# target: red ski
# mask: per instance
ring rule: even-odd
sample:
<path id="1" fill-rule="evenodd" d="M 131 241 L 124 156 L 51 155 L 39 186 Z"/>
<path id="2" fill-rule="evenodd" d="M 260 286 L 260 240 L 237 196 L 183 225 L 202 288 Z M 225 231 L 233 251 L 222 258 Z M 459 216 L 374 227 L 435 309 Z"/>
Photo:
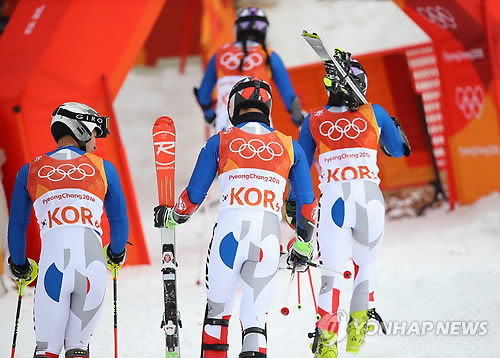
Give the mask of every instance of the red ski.
<path id="1" fill-rule="evenodd" d="M 164 329 L 166 337 L 166 358 L 180 358 L 179 329 L 182 326 L 177 305 L 177 292 L 176 273 L 177 265 L 175 249 L 175 229 L 163 228 L 161 232 L 162 256 L 162 269 L 164 292 L 164 310 L 161 327 Z M 155 122 L 153 128 L 153 137 L 159 200 L 159 205 L 165 205 L 171 208 L 174 206 L 175 199 L 174 195 L 175 161 L 175 128 L 173 120 L 168 117 L 164 116 L 158 118 Z"/>

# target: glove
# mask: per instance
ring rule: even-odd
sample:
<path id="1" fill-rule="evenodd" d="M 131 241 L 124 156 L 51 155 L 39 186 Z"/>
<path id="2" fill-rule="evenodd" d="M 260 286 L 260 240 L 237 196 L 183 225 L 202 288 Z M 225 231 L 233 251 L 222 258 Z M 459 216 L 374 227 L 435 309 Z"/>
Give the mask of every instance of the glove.
<path id="1" fill-rule="evenodd" d="M 16 282 L 19 287 L 24 287 L 28 285 L 33 282 L 36 278 L 38 274 L 38 268 L 37 264 L 34 260 L 27 258 L 27 259 L 24 265 L 17 265 L 13 263 L 10 256 L 8 260 L 10 275 Z"/>
<path id="2" fill-rule="evenodd" d="M 300 101 L 298 97 L 295 97 L 292 102 L 291 106 L 291 110 L 290 112 L 292 115 L 292 119 L 294 123 L 297 127 L 301 126 L 305 118 L 305 115 L 307 115 L 307 112 L 304 116 L 304 113 L 301 108 Z"/>
<path id="3" fill-rule="evenodd" d="M 172 229 L 179 224 L 172 216 L 174 211 L 173 209 L 166 206 L 163 206 L 159 205 L 161 206 L 156 206 L 154 209 L 154 226 L 158 228 L 167 228 Z"/>
<path id="4" fill-rule="evenodd" d="M 213 124 L 216 118 L 216 114 L 214 110 L 211 108 L 207 109 L 205 109 L 203 110 L 204 114 L 204 118 L 207 123 L 209 124 Z"/>
<path id="5" fill-rule="evenodd" d="M 303 112 L 299 112 L 297 113 L 293 113 L 292 115 L 292 119 L 296 127 L 300 128 L 303 122 L 304 122 L 305 116 Z"/>
<path id="6" fill-rule="evenodd" d="M 295 263 L 295 270 L 299 272 L 306 272 L 310 266 L 306 263 L 311 261 L 313 256 L 313 247 L 311 242 L 307 242 L 303 241 L 299 236 L 289 243 L 287 262 L 288 266 L 288 269 L 292 269 Z"/>
<path id="7" fill-rule="evenodd" d="M 296 226 L 296 202 L 287 198 L 285 201 L 286 220 L 290 227 L 294 230 L 295 230 Z"/>
<path id="8" fill-rule="evenodd" d="M 408 158 L 411 154 L 411 148 L 407 137 L 401 125 L 397 119 L 396 117 L 391 117 L 397 129 L 403 143 L 404 151 L 404 155 Z"/>
<path id="9" fill-rule="evenodd" d="M 109 244 L 104 247 L 104 252 L 107 265 L 110 270 L 117 270 L 121 268 L 125 261 L 126 260 L 127 252 L 126 248 L 119 254 L 114 254 L 111 250 L 110 246 Z"/>
<path id="10" fill-rule="evenodd" d="M 379 144 L 379 146 L 381 150 L 386 156 L 391 157 L 393 156 L 388 152 L 388 151 L 382 141 L 380 139 Z"/>
<path id="11" fill-rule="evenodd" d="M 213 109 L 213 101 L 208 104 L 201 104 L 199 100 L 199 89 L 195 87 L 193 90 L 195 96 L 197 101 L 201 108 L 204 114 L 204 118 L 205 120 L 208 124 L 212 124 L 214 121 L 216 117 L 216 115 Z"/>

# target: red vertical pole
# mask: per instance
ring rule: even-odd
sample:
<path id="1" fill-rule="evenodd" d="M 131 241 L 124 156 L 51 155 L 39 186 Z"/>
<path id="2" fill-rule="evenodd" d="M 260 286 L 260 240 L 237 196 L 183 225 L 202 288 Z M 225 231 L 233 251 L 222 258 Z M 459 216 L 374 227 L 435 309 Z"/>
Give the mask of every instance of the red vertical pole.
<path id="1" fill-rule="evenodd" d="M 489 0 L 483 0 L 481 4 L 482 15 L 485 32 L 485 36 L 487 41 L 487 49 L 489 60 L 490 70 L 493 76 L 493 96 L 496 106 L 497 120 L 500 127 L 500 71 L 498 65 L 500 60 L 497 56 L 500 50 L 495 47 L 500 45 L 500 44 L 495 44 L 493 32 L 500 31 L 500 25 L 495 22 L 490 13 L 490 11 L 495 11 L 495 6 L 500 11 L 500 6 L 496 5 L 492 5 L 496 2 Z M 493 28 L 496 24 L 497 28 Z M 491 3 L 491 10 L 490 8 Z"/>
<path id="2" fill-rule="evenodd" d="M 180 64 L 179 71 L 182 75 L 185 70 L 186 59 L 189 54 L 189 45 L 191 36 L 192 28 L 192 24 L 194 8 L 194 4 L 195 0 L 188 0 L 186 13 L 185 14 L 185 25 L 183 31 Z"/>

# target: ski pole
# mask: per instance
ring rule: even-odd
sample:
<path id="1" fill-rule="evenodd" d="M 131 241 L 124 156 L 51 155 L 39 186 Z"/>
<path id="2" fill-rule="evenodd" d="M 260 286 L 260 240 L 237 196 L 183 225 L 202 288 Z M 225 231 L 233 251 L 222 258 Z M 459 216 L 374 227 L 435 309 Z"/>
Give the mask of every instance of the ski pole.
<path id="1" fill-rule="evenodd" d="M 351 272 L 347 270 L 343 272 L 339 271 L 329 267 L 322 264 L 315 263 L 311 262 L 306 262 L 304 263 L 311 267 L 316 268 L 322 269 L 331 272 L 341 274 L 346 279 L 350 279 L 352 276 Z M 280 255 L 282 256 L 288 254 L 285 252 L 281 252 Z"/>
<path id="2" fill-rule="evenodd" d="M 312 280 L 311 272 L 312 271 L 308 270 L 308 274 L 311 290 L 312 297 L 314 306 L 316 313 L 317 315 L 318 313 L 318 307 L 316 302 L 315 293 Z"/>
<path id="3" fill-rule="evenodd" d="M 16 284 L 18 285 L 18 299 L 16 313 L 15 325 L 13 337 L 12 349 L 11 354 L 11 358 L 14 358 L 16 345 L 17 335 L 18 331 L 20 314 L 23 295 L 26 284 L 16 280 Z"/>
<path id="4" fill-rule="evenodd" d="M 324 265 L 311 262 L 306 262 L 306 264 L 310 266 L 310 267 L 322 269 L 331 272 L 341 274 L 346 279 L 350 279 L 352 276 L 351 272 L 347 270 L 343 272 L 339 271 L 329 267 L 325 266 Z"/>
<path id="5" fill-rule="evenodd" d="M 300 283 L 300 272 L 297 272 L 297 290 L 298 302 L 297 306 L 298 310 L 301 310 L 302 308 L 301 300 Z"/>
<path id="6" fill-rule="evenodd" d="M 114 358 L 118 358 L 118 342 L 117 329 L 118 325 L 117 320 L 117 278 L 118 268 L 114 267 L 113 267 L 112 271 L 113 279 L 113 304 L 114 310 L 113 308 L 114 314 Z"/>
<path id="7" fill-rule="evenodd" d="M 295 274 L 296 262 L 294 262 L 288 285 L 287 296 L 286 305 L 282 307 L 281 312 L 282 315 L 287 317 L 290 312 L 289 307 L 288 309 L 290 296 L 293 281 Z"/>

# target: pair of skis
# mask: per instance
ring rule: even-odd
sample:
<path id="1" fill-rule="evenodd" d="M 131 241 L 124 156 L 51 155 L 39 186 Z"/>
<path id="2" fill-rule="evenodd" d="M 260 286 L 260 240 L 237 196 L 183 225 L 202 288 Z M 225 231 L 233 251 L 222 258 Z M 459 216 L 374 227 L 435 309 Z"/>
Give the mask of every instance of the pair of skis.
<path id="1" fill-rule="evenodd" d="M 180 358 L 180 351 L 179 330 L 182 326 L 177 303 L 177 266 L 175 239 L 175 229 L 161 228 L 162 267 L 161 268 L 163 281 L 164 303 L 164 310 L 161 325 L 165 332 L 165 338 L 166 358 Z M 175 201 L 175 179 L 175 139 L 176 135 L 174 123 L 171 118 L 164 116 L 157 119 L 154 124 L 153 129 L 153 139 L 155 158 L 159 201 L 159 205 L 165 205 L 172 209 Z"/>
<path id="2" fill-rule="evenodd" d="M 328 52 L 319 36 L 315 33 L 310 33 L 305 30 L 303 30 L 302 36 L 312 48 L 323 62 L 327 73 L 336 77 L 345 82 L 350 88 L 360 103 L 364 104 L 368 103 L 364 95 L 354 82 L 350 76 L 350 64 L 343 64 L 347 58 L 341 58 L 345 57 L 346 53 L 341 51 L 336 50 L 336 54 L 332 57 Z"/>

